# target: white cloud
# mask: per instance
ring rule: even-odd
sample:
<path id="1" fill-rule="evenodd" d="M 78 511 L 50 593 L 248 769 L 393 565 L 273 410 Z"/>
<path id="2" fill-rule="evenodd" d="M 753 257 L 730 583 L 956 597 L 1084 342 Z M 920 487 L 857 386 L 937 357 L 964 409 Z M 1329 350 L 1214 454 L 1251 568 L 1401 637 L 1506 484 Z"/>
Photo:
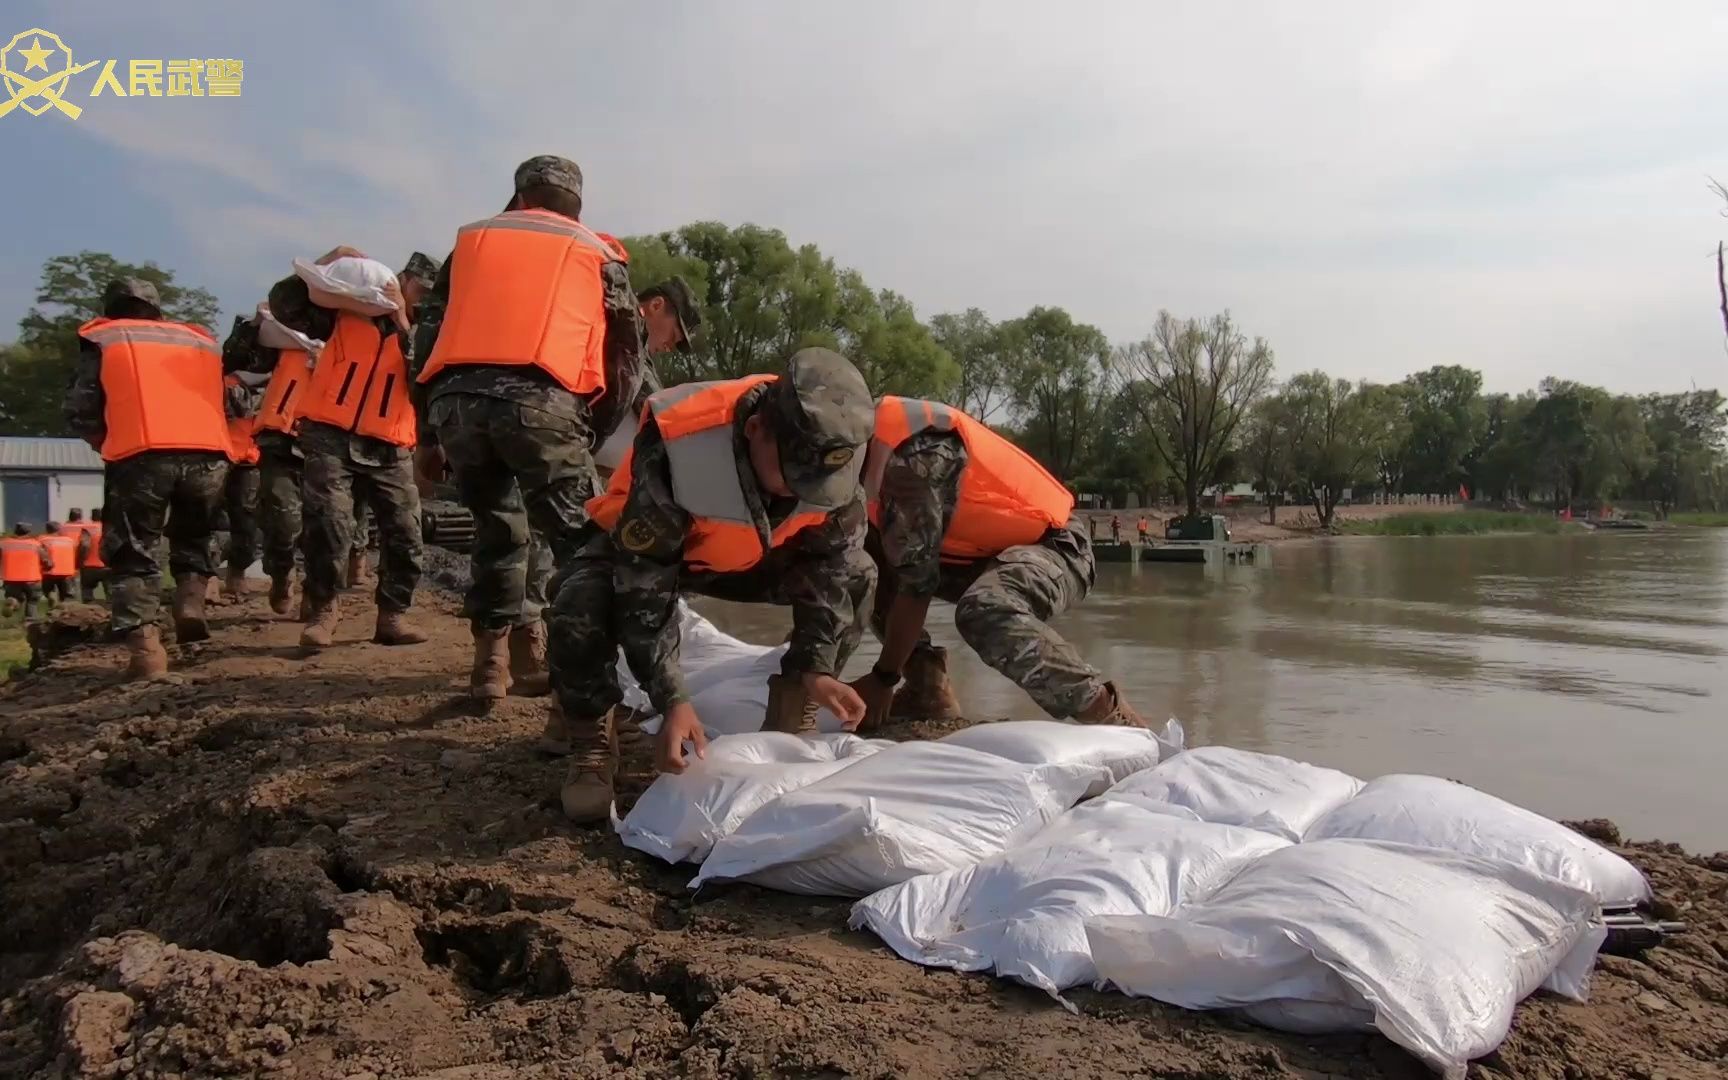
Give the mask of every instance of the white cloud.
<path id="1" fill-rule="evenodd" d="M 1435 362 L 1478 365 L 1492 386 L 1514 390 L 1552 372 L 1628 389 L 1716 382 L 1724 364 L 1705 255 L 1725 226 L 1701 183 L 1717 147 L 1725 77 L 1719 51 L 1728 11 L 1716 3 L 1287 4 L 951 2 L 815 5 L 759 0 L 724 5 L 576 7 L 524 0 L 495 12 L 460 2 L 368 7 L 393 33 L 343 33 L 340 7 L 266 27 L 257 8 L 201 3 L 214 35 L 250 27 L 247 110 L 91 109 L 89 130 L 138 157 L 137 180 L 171 205 L 219 277 L 265 283 L 295 254 L 347 239 L 395 261 L 412 248 L 440 249 L 458 224 L 500 206 L 516 160 L 555 151 L 577 158 L 588 176 L 588 217 L 614 232 L 662 229 L 703 217 L 775 225 L 912 298 L 925 313 L 976 304 L 1003 318 L 1038 303 L 1061 304 L 1120 339 L 1142 334 L 1160 306 L 1195 315 L 1226 307 L 1278 349 L 1281 367 L 1387 379 Z M 205 182 L 187 186 L 161 167 L 171 159 L 205 164 Z"/>

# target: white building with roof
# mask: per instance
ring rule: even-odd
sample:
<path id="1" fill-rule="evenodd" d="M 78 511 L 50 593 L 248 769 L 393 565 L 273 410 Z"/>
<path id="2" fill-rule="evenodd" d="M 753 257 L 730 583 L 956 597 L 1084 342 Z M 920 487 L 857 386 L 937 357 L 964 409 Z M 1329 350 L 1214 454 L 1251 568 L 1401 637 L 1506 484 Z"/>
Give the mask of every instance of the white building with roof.
<path id="1" fill-rule="evenodd" d="M 47 521 L 65 522 L 69 509 L 80 508 L 88 521 L 96 508 L 103 504 L 103 462 L 99 454 L 81 440 L 73 438 L 53 438 L 0 436 L 0 518 L 7 533 L 21 520 L 40 530 Z"/>

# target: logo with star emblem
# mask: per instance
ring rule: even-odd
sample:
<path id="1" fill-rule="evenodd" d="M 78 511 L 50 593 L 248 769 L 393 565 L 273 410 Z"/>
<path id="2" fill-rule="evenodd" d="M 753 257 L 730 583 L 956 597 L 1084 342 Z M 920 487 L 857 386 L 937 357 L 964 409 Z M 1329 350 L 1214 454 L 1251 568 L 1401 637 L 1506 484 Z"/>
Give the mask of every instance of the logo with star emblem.
<path id="1" fill-rule="evenodd" d="M 38 28 L 18 32 L 0 51 L 0 75 L 9 99 L 0 104 L 0 118 L 18 108 L 34 116 L 41 116 L 53 107 L 75 121 L 81 114 L 81 108 L 65 100 L 64 95 L 71 77 L 98 65 L 100 60 L 75 66 L 72 52 L 57 34 Z"/>

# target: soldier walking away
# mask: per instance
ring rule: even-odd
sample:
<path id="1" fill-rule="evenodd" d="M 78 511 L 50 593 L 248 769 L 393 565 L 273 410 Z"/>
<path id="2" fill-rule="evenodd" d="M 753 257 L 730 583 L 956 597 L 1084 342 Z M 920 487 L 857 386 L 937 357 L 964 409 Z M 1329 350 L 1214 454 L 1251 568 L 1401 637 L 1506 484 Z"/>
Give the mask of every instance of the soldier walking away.
<path id="1" fill-rule="evenodd" d="M 850 726 L 863 719 L 864 701 L 838 677 L 861 637 L 874 569 L 862 548 L 867 518 L 858 477 L 874 415 L 869 390 L 851 362 L 827 349 L 805 349 L 793 356 L 782 374 L 676 386 L 650 396 L 630 456 L 614 473 L 605 493 L 588 504 L 595 524 L 553 601 L 551 667 L 555 693 L 541 747 L 573 756 L 560 797 L 567 817 L 582 824 L 605 820 L 612 804 L 617 764 L 616 724 L 621 695 L 615 672 L 619 647 L 663 721 L 656 756 L 660 771 L 682 772 L 687 739 L 702 757 L 706 738 L 679 671 L 678 594 L 688 592 L 739 602 L 791 606 L 793 627 L 780 674 L 771 676 L 765 729 L 794 732 L 813 731 L 817 706 L 826 707 Z"/>
<path id="2" fill-rule="evenodd" d="M 421 572 L 422 544 L 419 495 L 414 482 L 412 456 L 416 440 L 414 412 L 408 396 L 406 312 L 419 301 L 424 285 L 416 277 L 397 277 L 404 308 L 393 315 L 375 317 L 319 307 L 308 300 L 292 316 L 276 307 L 273 287 L 271 311 L 276 320 L 310 338 L 325 341 L 297 407 L 300 424 L 298 442 L 304 460 L 302 480 L 303 518 L 302 546 L 306 575 L 307 623 L 300 640 L 303 647 L 315 650 L 331 646 L 339 621 L 338 592 L 356 543 L 355 504 L 364 502 L 374 514 L 380 536 L 380 562 L 376 587 L 377 617 L 372 641 L 389 646 L 425 642 L 426 634 L 406 620 Z M 335 259 L 344 248 L 323 257 Z"/>
<path id="3" fill-rule="evenodd" d="M 77 574 L 77 542 L 75 538 L 64 533 L 59 522 L 50 521 L 46 523 L 44 531 L 39 540 L 50 555 L 51 564 L 43 579 L 43 592 L 45 597 L 56 605 L 69 602 L 73 599 L 73 582 Z"/>
<path id="4" fill-rule="evenodd" d="M 1119 514 L 1112 513 L 1110 520 L 1110 526 L 1112 542 L 1118 544 L 1122 542 L 1121 534 L 1122 530 L 1122 522 Z"/>
<path id="5" fill-rule="evenodd" d="M 244 395 L 251 404 L 247 415 L 229 420 L 231 468 L 225 485 L 224 502 L 228 527 L 226 548 L 223 554 L 226 562 L 225 594 L 232 599 L 241 599 L 245 590 L 245 572 L 257 558 L 260 533 L 257 514 L 261 484 L 261 452 L 257 439 L 262 394 L 254 392 L 237 372 L 224 376 L 230 396 Z"/>
<path id="6" fill-rule="evenodd" d="M 177 640 L 183 644 L 208 638 L 204 610 L 207 585 L 214 573 L 211 532 L 229 466 L 228 416 L 240 410 L 225 398 L 220 348 L 204 328 L 163 319 L 155 286 L 130 277 L 112 282 L 104 293 L 103 315 L 79 327 L 80 355 L 65 409 L 68 426 L 100 451 L 106 463 L 102 560 L 108 565 L 112 633 L 125 639 L 130 653 L 128 677 L 153 680 L 167 673 L 168 659 L 155 626 L 162 572 L 154 553 L 165 535 L 169 545 L 169 569 L 175 580 L 173 615 Z M 106 393 L 108 386 L 127 388 L 125 395 Z"/>
<path id="7" fill-rule="evenodd" d="M 4 613 L 8 618 L 21 605 L 27 620 L 37 619 L 43 595 L 44 576 L 51 566 L 51 559 L 47 550 L 35 536 L 29 523 L 20 522 L 15 525 L 13 535 L 0 539 L 0 576 L 3 580 L 4 596 Z"/>
<path id="8" fill-rule="evenodd" d="M 87 603 L 94 602 L 96 589 L 103 586 L 106 576 L 106 568 L 101 559 L 100 550 L 102 535 L 101 519 L 103 510 L 98 506 L 93 512 L 94 520 L 85 522 L 81 508 L 72 508 L 68 514 L 68 520 L 62 527 L 62 532 L 74 538 L 76 543 L 76 563 L 78 570 L 81 601 Z"/>
<path id="9" fill-rule="evenodd" d="M 871 528 L 868 547 L 880 574 L 871 624 L 884 644 L 876 667 L 853 685 L 868 704 L 867 729 L 885 718 L 955 720 L 961 713 L 947 675 L 945 650 L 932 646 L 924 622 L 933 596 L 954 603 L 957 632 L 987 664 L 1023 688 L 1052 717 L 1096 724 L 1147 726 L 1116 690 L 1046 623 L 1080 602 L 1094 584 L 1095 562 L 1085 527 L 1073 514 L 1074 496 L 1024 451 L 964 413 L 942 403 L 885 396 L 878 408 L 865 474 Z"/>
<path id="10" fill-rule="evenodd" d="M 471 579 L 464 606 L 474 644 L 469 693 L 481 702 L 495 701 L 510 692 L 545 693 L 545 626 L 528 601 L 531 534 L 543 537 L 559 570 L 571 563 L 597 482 L 591 449 L 612 430 L 641 383 L 645 349 L 642 321 L 621 245 L 581 223 L 582 177 L 576 163 L 557 156 L 537 156 L 516 167 L 513 197 L 499 215 L 462 227 L 420 319 L 415 341 L 416 393 L 421 421 L 417 474 L 427 490 L 442 479 L 447 464 L 460 499 L 475 519 Z"/>

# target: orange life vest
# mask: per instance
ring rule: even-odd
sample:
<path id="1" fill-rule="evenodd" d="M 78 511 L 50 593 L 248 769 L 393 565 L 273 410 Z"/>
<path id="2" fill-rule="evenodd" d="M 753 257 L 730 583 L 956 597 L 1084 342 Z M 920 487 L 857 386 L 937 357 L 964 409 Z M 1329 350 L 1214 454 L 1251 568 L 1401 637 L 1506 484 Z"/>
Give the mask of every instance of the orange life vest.
<path id="1" fill-rule="evenodd" d="M 271 378 L 266 387 L 257 418 L 257 430 L 277 432 L 284 435 L 293 436 L 297 427 L 299 399 L 310 381 L 311 361 L 307 352 L 299 349 L 280 349 Z"/>
<path id="2" fill-rule="evenodd" d="M 37 539 L 13 536 L 0 539 L 0 578 L 7 584 L 39 584 L 43 578 L 41 559 L 43 548 Z"/>
<path id="3" fill-rule="evenodd" d="M 880 526 L 880 484 L 889 454 L 912 435 L 926 430 L 953 431 L 961 436 L 968 458 L 961 476 L 957 504 L 940 549 L 944 561 L 959 562 L 992 557 L 1014 546 L 1037 543 L 1049 529 L 1067 523 L 1075 502 L 1069 490 L 1019 447 L 963 412 L 941 403 L 889 396 L 882 399 L 877 409 L 874 434 L 865 462 L 865 485 L 870 521 Z"/>
<path id="4" fill-rule="evenodd" d="M 118 461 L 145 451 L 180 450 L 229 452 L 230 446 L 224 412 L 220 347 L 209 333 L 198 327 L 166 321 L 98 318 L 80 326 L 78 334 L 101 348 L 101 382 L 106 399 L 105 418 L 107 433 L 100 453 L 106 461 Z"/>
<path id="5" fill-rule="evenodd" d="M 407 369 L 397 332 L 383 332 L 372 318 L 339 311 L 333 333 L 320 354 L 304 396 L 299 401 L 301 419 L 321 423 L 403 447 L 413 447 L 417 439 L 416 417 L 408 393 Z"/>
<path id="6" fill-rule="evenodd" d="M 778 376 L 758 375 L 732 380 L 683 384 L 651 395 L 646 405 L 666 446 L 674 498 L 693 519 L 684 541 L 683 562 L 692 569 L 720 573 L 741 572 L 754 566 L 773 548 L 782 546 L 803 530 L 822 524 L 830 511 L 798 505 L 779 525 L 766 532 L 753 516 L 740 479 L 734 443 L 734 422 L 738 402 L 749 389 Z M 633 454 L 627 453 L 610 479 L 607 490 L 586 503 L 591 518 L 609 531 L 616 527 L 630 489 Z"/>
<path id="7" fill-rule="evenodd" d="M 76 543 L 80 534 L 87 534 L 90 538 L 90 548 L 81 569 L 105 569 L 106 565 L 102 560 L 100 551 L 103 532 L 101 523 L 96 522 L 77 522 L 63 524 L 62 530 L 74 530 L 71 534 Z"/>
<path id="8" fill-rule="evenodd" d="M 508 212 L 460 228 L 451 260 L 449 300 L 438 340 L 417 380 L 424 385 L 448 367 L 467 365 L 537 366 L 578 397 L 593 395 L 605 390 L 604 349 L 606 322 L 601 269 L 606 263 L 628 261 L 621 246 L 571 219 L 549 211 L 534 209 Z"/>
<path id="9" fill-rule="evenodd" d="M 48 552 L 52 564 L 46 574 L 53 577 L 70 577 L 76 573 L 76 539 L 59 533 L 43 535 L 37 539 Z"/>
<path id="10" fill-rule="evenodd" d="M 229 418 L 227 424 L 230 442 L 229 456 L 236 465 L 254 465 L 260 460 L 260 452 L 255 439 L 258 419 L 254 416 L 236 418 Z M 225 385 L 236 385 L 238 381 L 237 376 L 225 376 Z"/>

